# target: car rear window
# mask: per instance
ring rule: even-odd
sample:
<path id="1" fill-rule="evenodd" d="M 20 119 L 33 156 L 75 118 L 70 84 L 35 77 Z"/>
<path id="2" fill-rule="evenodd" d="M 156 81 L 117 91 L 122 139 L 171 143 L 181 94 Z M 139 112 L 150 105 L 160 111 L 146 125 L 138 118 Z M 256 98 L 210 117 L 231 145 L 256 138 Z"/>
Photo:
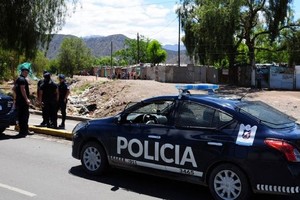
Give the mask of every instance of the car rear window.
<path id="1" fill-rule="evenodd" d="M 278 128 L 278 129 L 291 127 L 295 125 L 295 119 L 266 104 L 262 102 L 256 101 L 245 101 L 238 105 L 239 111 L 244 114 L 249 115 L 257 119 L 263 124 L 271 128 Z"/>

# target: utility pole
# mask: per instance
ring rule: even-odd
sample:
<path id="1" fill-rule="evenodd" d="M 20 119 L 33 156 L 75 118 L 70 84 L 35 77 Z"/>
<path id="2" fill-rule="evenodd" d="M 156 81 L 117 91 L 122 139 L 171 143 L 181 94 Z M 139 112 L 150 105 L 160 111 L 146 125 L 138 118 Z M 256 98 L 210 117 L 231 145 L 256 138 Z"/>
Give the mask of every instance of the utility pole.
<path id="1" fill-rule="evenodd" d="M 181 24 L 181 6 L 178 11 L 178 17 L 179 21 L 178 24 L 178 67 L 180 67 L 180 61 L 181 63 L 180 58 L 180 43 L 181 41 L 180 36 L 181 26 L 180 28 Z"/>
<path id="2" fill-rule="evenodd" d="M 137 64 L 141 63 L 140 62 L 140 48 L 139 37 L 139 33 L 137 33 Z"/>
<path id="3" fill-rule="evenodd" d="M 113 50 L 113 43 L 111 40 L 111 58 L 110 62 L 111 68 L 111 77 L 113 73 L 112 67 L 113 69 L 113 56 L 112 58 Z"/>

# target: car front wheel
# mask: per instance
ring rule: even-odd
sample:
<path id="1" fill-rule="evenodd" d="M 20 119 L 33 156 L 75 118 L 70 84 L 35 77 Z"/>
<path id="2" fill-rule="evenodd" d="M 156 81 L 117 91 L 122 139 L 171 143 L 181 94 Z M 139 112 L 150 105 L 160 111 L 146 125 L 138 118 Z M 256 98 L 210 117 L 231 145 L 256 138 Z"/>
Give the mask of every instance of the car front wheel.
<path id="1" fill-rule="evenodd" d="M 233 165 L 229 164 L 222 164 L 213 169 L 213 170 L 209 178 L 209 188 L 211 193 L 216 200 L 245 200 L 250 198 L 251 192 L 250 190 L 248 181 L 244 173 L 237 167 Z"/>
<path id="2" fill-rule="evenodd" d="M 108 166 L 107 156 L 103 147 L 99 144 L 95 142 L 90 142 L 86 144 L 85 144 L 82 150 L 81 157 L 81 162 L 83 166 L 85 171 L 89 174 L 98 175 L 100 175 L 104 173 Z"/>

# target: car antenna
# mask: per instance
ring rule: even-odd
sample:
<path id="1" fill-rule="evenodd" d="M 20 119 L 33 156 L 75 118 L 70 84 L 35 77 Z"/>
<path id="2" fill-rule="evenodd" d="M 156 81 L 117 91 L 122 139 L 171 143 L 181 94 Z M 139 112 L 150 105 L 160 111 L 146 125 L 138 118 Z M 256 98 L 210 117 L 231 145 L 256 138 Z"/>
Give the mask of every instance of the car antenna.
<path id="1" fill-rule="evenodd" d="M 250 92 L 250 88 L 246 93 L 242 95 L 239 99 L 241 102 Z"/>

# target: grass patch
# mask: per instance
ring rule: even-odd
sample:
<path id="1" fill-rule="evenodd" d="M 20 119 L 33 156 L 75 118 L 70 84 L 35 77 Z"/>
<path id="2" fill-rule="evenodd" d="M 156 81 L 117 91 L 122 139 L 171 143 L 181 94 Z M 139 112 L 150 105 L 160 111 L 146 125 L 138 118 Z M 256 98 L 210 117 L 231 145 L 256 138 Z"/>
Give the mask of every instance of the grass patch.
<path id="1" fill-rule="evenodd" d="M 92 85 L 90 82 L 86 82 L 81 85 L 77 87 L 73 88 L 72 93 L 77 94 L 75 95 L 80 95 L 81 94 L 87 89 L 93 86 Z"/>

